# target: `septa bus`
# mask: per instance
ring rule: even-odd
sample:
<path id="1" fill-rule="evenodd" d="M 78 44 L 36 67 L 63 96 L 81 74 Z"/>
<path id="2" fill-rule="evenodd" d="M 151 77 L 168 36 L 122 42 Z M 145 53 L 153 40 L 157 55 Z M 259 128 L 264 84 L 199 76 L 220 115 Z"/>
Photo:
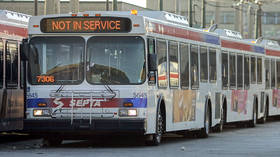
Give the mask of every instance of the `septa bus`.
<path id="1" fill-rule="evenodd" d="M 224 122 L 248 122 L 251 126 L 255 126 L 256 122 L 266 117 L 265 108 L 271 109 L 271 99 L 267 100 L 269 93 L 265 87 L 265 79 L 264 60 L 266 56 L 266 47 L 260 43 L 255 43 L 242 39 L 240 33 L 228 30 L 212 27 L 208 31 L 189 27 L 188 22 L 185 17 L 166 12 L 157 11 L 127 12 L 112 12 L 92 11 L 75 14 L 68 14 L 39 16 L 30 18 L 28 30 L 29 39 L 24 44 L 24 52 L 28 63 L 27 74 L 26 112 L 25 129 L 45 136 L 45 140 L 50 144 L 60 144 L 63 138 L 62 134 L 105 133 L 136 133 L 147 136 L 147 144 L 159 145 L 162 135 L 167 132 L 188 133 L 188 131 L 196 131 L 200 137 L 207 137 L 211 128 L 221 132 Z"/>
<path id="2" fill-rule="evenodd" d="M 0 132 L 4 131 L 21 130 L 23 129 L 24 107 L 24 83 L 23 79 L 24 71 L 21 61 L 20 50 L 20 46 L 22 39 L 27 37 L 27 24 L 30 16 L 25 14 L 14 12 L 6 10 L 0 10 Z"/>

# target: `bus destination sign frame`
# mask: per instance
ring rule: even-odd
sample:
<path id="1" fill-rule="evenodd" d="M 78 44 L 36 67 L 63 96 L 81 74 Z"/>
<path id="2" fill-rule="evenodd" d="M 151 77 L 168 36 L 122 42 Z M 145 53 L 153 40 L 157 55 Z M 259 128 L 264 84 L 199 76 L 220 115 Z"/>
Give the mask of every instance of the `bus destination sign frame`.
<path id="1" fill-rule="evenodd" d="M 131 31 L 132 27 L 131 21 L 129 18 L 119 17 L 61 17 L 57 18 L 45 18 L 41 20 L 40 24 L 40 28 L 43 33 L 126 33 Z"/>

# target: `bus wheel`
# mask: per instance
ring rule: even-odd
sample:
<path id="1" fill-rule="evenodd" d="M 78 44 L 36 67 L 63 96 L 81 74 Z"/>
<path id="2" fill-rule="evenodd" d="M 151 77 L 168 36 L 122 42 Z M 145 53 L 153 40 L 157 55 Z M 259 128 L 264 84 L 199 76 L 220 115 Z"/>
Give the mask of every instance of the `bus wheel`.
<path id="1" fill-rule="evenodd" d="M 261 117 L 261 120 L 259 121 L 262 125 L 263 124 L 266 122 L 268 115 L 268 107 L 266 103 L 264 114 L 262 119 Z"/>
<path id="2" fill-rule="evenodd" d="M 216 132 L 222 132 L 224 127 L 225 121 L 225 114 L 226 116 L 225 110 L 223 107 L 221 110 L 221 117 L 220 124 L 219 124 L 215 127 L 213 131 Z"/>
<path id="3" fill-rule="evenodd" d="M 148 135 L 150 136 L 150 138 L 146 140 L 146 144 L 149 145 L 156 146 L 160 144 L 161 143 L 162 135 L 164 130 L 163 129 L 163 125 L 164 123 L 163 118 L 160 107 L 158 110 L 156 125 L 156 133 L 152 135 Z"/>
<path id="4" fill-rule="evenodd" d="M 211 115 L 209 105 L 206 107 L 206 109 L 204 123 L 204 128 L 201 129 L 198 134 L 198 137 L 203 138 L 209 137 L 208 136 L 210 131 L 211 123 L 210 124 Z"/>
<path id="5" fill-rule="evenodd" d="M 255 127 L 257 123 L 257 110 L 256 105 L 254 105 L 252 119 L 249 123 L 249 127 Z"/>
<path id="6" fill-rule="evenodd" d="M 43 146 L 46 147 L 52 147 L 59 146 L 62 142 L 63 141 L 62 138 L 56 137 L 45 137 L 43 140 Z"/>

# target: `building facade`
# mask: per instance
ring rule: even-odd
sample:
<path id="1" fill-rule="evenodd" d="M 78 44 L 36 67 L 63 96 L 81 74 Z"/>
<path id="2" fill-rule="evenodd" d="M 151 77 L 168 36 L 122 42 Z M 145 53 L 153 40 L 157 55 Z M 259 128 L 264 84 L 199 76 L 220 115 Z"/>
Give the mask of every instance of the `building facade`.
<path id="1" fill-rule="evenodd" d="M 0 0 L 0 9 L 5 10 L 9 10 L 23 13 L 31 15 L 34 15 L 34 0 Z M 80 12 L 87 11 L 105 11 L 106 9 L 106 3 L 101 1 L 95 1 L 97 2 L 91 1 L 81 1 L 79 4 L 79 10 Z M 121 11 L 130 11 L 131 9 L 144 10 L 151 10 L 142 7 L 127 3 L 123 2 L 118 2 L 118 10 Z M 61 1 L 59 11 L 62 15 L 62 13 L 67 13 L 71 12 L 70 7 L 70 2 L 68 1 Z M 41 0 L 38 0 L 38 15 L 44 15 L 45 11 L 45 2 Z M 109 4 L 109 8 L 112 9 L 112 5 L 111 0 L 110 0 Z"/>

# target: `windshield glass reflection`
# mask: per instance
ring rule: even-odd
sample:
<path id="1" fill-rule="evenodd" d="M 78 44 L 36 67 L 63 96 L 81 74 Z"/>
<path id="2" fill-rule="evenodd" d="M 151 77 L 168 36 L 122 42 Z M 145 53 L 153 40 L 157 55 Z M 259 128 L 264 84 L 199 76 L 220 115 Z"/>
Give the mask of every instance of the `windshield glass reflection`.
<path id="1" fill-rule="evenodd" d="M 95 84 L 139 84 L 144 82 L 145 78 L 145 73 L 144 40 L 140 37 L 112 37 L 110 36 L 106 37 L 93 37 L 88 40 L 87 47 L 87 82 Z"/>

